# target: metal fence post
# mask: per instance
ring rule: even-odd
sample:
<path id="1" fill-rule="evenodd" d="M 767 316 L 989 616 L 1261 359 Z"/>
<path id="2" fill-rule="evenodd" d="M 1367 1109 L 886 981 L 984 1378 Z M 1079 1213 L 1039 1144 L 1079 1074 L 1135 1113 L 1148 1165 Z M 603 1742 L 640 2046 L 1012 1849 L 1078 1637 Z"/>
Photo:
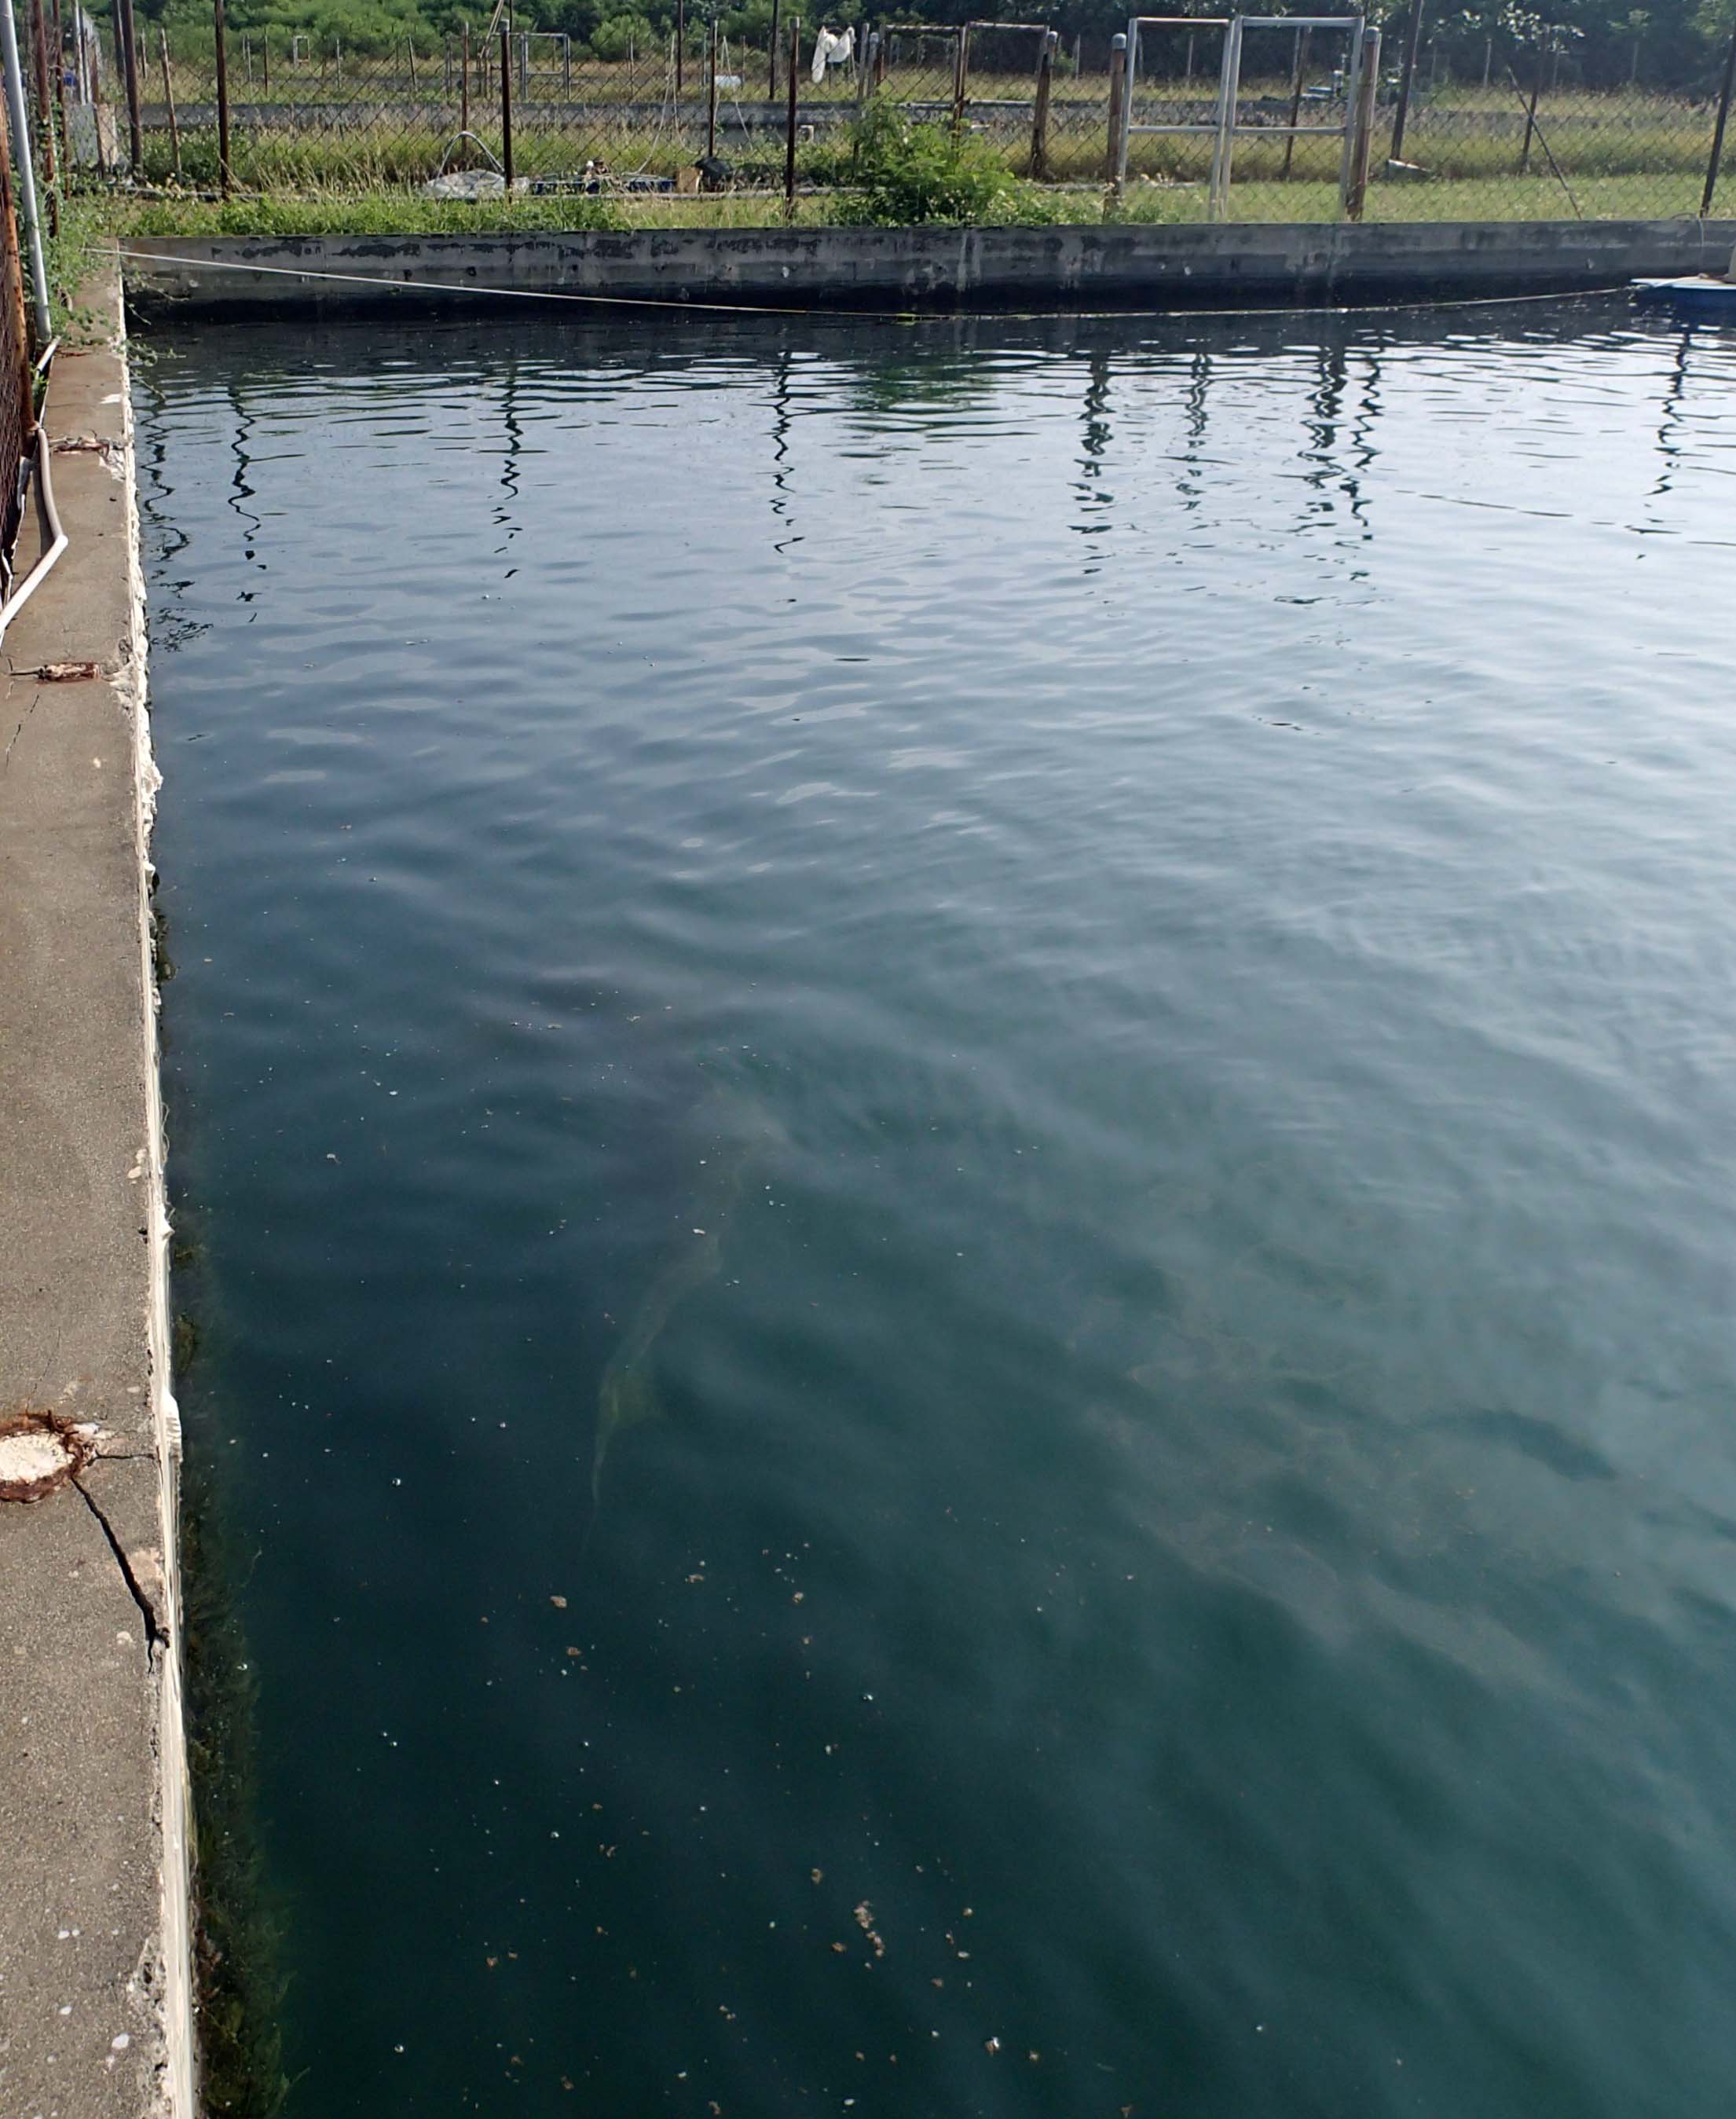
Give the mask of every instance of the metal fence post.
<path id="1" fill-rule="evenodd" d="M 775 104 L 777 97 L 777 61 L 780 27 L 780 0 L 772 0 L 771 29 L 768 42 L 768 102 Z"/>
<path id="2" fill-rule="evenodd" d="M 1104 172 L 1105 179 L 1118 188 L 1123 176 L 1126 131 L 1123 115 L 1126 99 L 1128 40 L 1125 33 L 1118 33 L 1112 39 L 1109 68 L 1108 135 Z"/>
<path id="3" fill-rule="evenodd" d="M 968 92 L 969 42 L 970 26 L 967 23 L 960 26 L 957 35 L 953 100 L 952 129 L 956 137 L 962 134 Z"/>
<path id="4" fill-rule="evenodd" d="M 1394 160 L 1400 160 L 1424 13 L 1424 0 L 1414 0 L 1408 30 L 1389 155 Z"/>
<path id="5" fill-rule="evenodd" d="M 510 192 L 514 180 L 512 138 L 510 31 L 503 28 L 500 33 L 500 89 L 502 144 L 502 167 L 506 188 Z"/>
<path id="6" fill-rule="evenodd" d="M 785 183 L 785 218 L 794 219 L 795 198 L 797 115 L 800 62 L 800 21 L 799 16 L 790 26 L 788 75 Z"/>
<path id="7" fill-rule="evenodd" d="M 1371 156 L 1379 73 L 1381 31 L 1375 28 L 1363 30 L 1356 88 L 1349 168 L 1345 199 L 1345 219 L 1358 222 L 1363 216 Z"/>
<path id="8" fill-rule="evenodd" d="M 183 173 L 177 116 L 171 79 L 169 47 L 166 30 L 160 27 L 160 53 L 165 103 L 171 141 L 174 176 L 178 183 Z"/>
<path id="9" fill-rule="evenodd" d="M 62 149 L 61 173 L 62 193 L 70 199 L 72 186 L 71 156 L 67 144 L 67 123 L 66 113 L 64 51 L 59 0 L 53 0 L 52 11 L 53 33 L 57 58 L 54 74 L 55 100 L 58 132 Z"/>
<path id="10" fill-rule="evenodd" d="M 118 26 L 122 34 L 124 85 L 127 96 L 129 130 L 129 163 L 135 179 L 142 173 L 142 131 L 135 27 L 132 0 L 116 0 Z"/>
<path id="11" fill-rule="evenodd" d="M 1233 165 L 1242 44 L 1242 16 L 1234 16 L 1224 34 L 1209 188 L 1208 218 L 1215 221 L 1224 219 Z"/>
<path id="12" fill-rule="evenodd" d="M 718 89 L 717 84 L 719 30 L 717 16 L 714 10 L 710 23 L 707 50 L 707 158 L 715 157 Z"/>
<path id="13" fill-rule="evenodd" d="M 1050 30 L 1045 35 L 1039 58 L 1034 106 L 1029 174 L 1033 180 L 1042 181 L 1048 176 L 1048 133 L 1054 57 L 1058 41 L 1058 33 Z"/>
<path id="14" fill-rule="evenodd" d="M 469 28 L 467 20 L 461 26 L 460 81 L 460 104 L 461 132 L 467 134 L 470 129 L 470 95 L 471 58 Z"/>
<path id="15" fill-rule="evenodd" d="M 678 105 L 683 90 L 683 75 L 685 16 L 685 0 L 677 0 L 675 36 L 675 92 Z M 677 123 L 679 129 L 679 113 L 678 106 Z"/>
<path id="16" fill-rule="evenodd" d="M 1712 211 L 1717 184 L 1733 88 L 1736 82 L 1736 30 L 1733 30 L 1723 76 L 1700 213 L 1701 219 L 1709 217 Z"/>
<path id="17" fill-rule="evenodd" d="M 232 188 L 226 52 L 225 0 L 213 0 L 213 12 L 218 118 L 220 189 L 226 198 Z"/>
<path id="18" fill-rule="evenodd" d="M 1536 51 L 1532 84 L 1527 106 L 1526 122 L 1518 171 L 1521 174 L 1528 174 L 1531 144 L 1535 129 L 1536 111 L 1543 80 L 1544 55 L 1540 45 Z"/>

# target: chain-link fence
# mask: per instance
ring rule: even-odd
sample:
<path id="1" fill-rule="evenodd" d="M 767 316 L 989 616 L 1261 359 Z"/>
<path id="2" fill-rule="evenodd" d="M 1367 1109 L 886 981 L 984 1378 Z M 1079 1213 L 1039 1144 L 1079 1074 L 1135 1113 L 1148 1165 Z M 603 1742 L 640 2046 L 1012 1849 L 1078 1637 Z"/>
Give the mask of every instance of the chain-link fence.
<path id="1" fill-rule="evenodd" d="M 797 189 L 834 193 L 826 211 L 848 219 L 859 119 L 873 103 L 1050 188 L 1048 213 L 1146 219 L 1329 220 L 1349 211 L 1380 220 L 1667 217 L 1718 210 L 1732 47 L 1711 34 L 1650 49 L 1643 13 L 1614 49 L 1507 11 L 1487 30 L 1465 14 L 1432 30 L 1420 7 L 1395 14 L 1377 41 L 1361 17 L 1207 16 L 1137 18 L 1114 39 L 1062 35 L 1040 21 L 928 23 L 896 19 L 806 28 L 785 16 L 753 43 L 732 38 L 681 4 L 664 28 L 617 17 L 590 41 L 530 28 L 391 35 L 359 52 L 334 35 L 226 26 L 216 0 L 209 26 L 140 29 L 126 0 L 95 9 L 30 0 L 44 129 L 56 135 L 72 182 L 265 191 L 432 184 L 459 195 L 494 188 L 635 196 Z"/>

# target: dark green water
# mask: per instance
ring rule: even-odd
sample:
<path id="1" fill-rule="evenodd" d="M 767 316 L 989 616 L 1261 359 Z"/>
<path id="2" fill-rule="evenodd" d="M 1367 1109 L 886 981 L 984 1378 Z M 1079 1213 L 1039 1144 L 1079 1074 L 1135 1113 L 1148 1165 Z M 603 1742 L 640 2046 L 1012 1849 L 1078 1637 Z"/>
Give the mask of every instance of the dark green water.
<path id="1" fill-rule="evenodd" d="M 138 384 L 152 615 L 174 1158 L 203 1347 L 183 1386 L 192 1457 L 215 1477 L 259 1697 L 258 1818 L 282 1941 L 297 2114 L 1137 2115 L 1137 2119 L 1699 2118 L 1736 2103 L 1736 740 L 1730 707 L 1736 347 L 1585 306 L 1390 319 L 766 332 L 527 326 L 192 336 L 155 346 Z"/>

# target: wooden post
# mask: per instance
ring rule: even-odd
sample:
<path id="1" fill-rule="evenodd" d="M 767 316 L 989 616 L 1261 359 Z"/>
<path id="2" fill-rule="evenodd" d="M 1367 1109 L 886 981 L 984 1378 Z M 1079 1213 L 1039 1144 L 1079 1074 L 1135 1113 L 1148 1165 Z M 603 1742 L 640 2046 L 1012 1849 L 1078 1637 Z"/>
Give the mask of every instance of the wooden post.
<path id="1" fill-rule="evenodd" d="M 213 0 L 213 12 L 217 105 L 218 110 L 220 189 L 225 198 L 229 197 L 232 189 L 225 28 L 225 0 Z"/>
<path id="2" fill-rule="evenodd" d="M 503 28 L 500 33 L 500 82 L 502 146 L 502 166 L 506 188 L 510 193 L 514 179 L 512 142 L 510 31 Z"/>
<path id="3" fill-rule="evenodd" d="M 44 185 L 52 188 L 56 172 L 53 109 L 49 95 L 46 28 L 41 0 L 30 0 L 30 28 L 33 44 L 33 67 L 38 106 L 39 150 Z"/>
<path id="4" fill-rule="evenodd" d="M 715 156 L 717 109 L 718 34 L 717 17 L 715 11 L 711 20 L 708 43 L 707 157 Z"/>
<path id="5" fill-rule="evenodd" d="M 1112 39 L 1109 82 L 1109 109 L 1108 137 L 1104 174 L 1109 182 L 1118 186 L 1120 179 L 1123 111 L 1126 88 L 1127 34 L 1119 32 Z"/>
<path id="6" fill-rule="evenodd" d="M 1401 158 L 1405 128 L 1417 59 L 1424 11 L 1424 0 L 1413 0 L 1389 155 L 1395 161 Z"/>
<path id="7" fill-rule="evenodd" d="M 1047 143 L 1054 55 L 1058 39 L 1058 33 L 1050 30 L 1045 35 L 1039 58 L 1034 110 L 1029 173 L 1032 180 L 1043 181 L 1048 177 Z"/>
<path id="8" fill-rule="evenodd" d="M 1345 219 L 1355 222 L 1362 218 L 1368 178 L 1379 73 L 1381 34 L 1378 29 L 1368 29 L 1363 31 L 1363 50 L 1357 82 L 1351 159 L 1345 201 Z"/>
<path id="9" fill-rule="evenodd" d="M 968 49 L 970 25 L 960 26 L 957 33 L 953 103 L 952 128 L 955 137 L 961 135 L 963 129 L 968 90 Z"/>
<path id="10" fill-rule="evenodd" d="M 1736 30 L 1733 31 L 1724 70 L 1711 151 L 1700 211 L 1701 219 L 1709 217 L 1712 211 L 1733 90 L 1733 85 L 1736 85 Z"/>
<path id="11" fill-rule="evenodd" d="M 171 141 L 174 174 L 178 183 L 182 179 L 182 165 L 176 109 L 172 86 L 168 41 L 165 30 L 160 28 L 160 53 L 164 96 Z"/>
<path id="12" fill-rule="evenodd" d="M 129 126 L 129 165 L 135 179 L 142 174 L 142 130 L 138 68 L 137 61 L 137 44 L 132 0 L 117 0 L 117 21 L 123 42 L 123 61 Z"/>
<path id="13" fill-rule="evenodd" d="M 795 197 L 797 114 L 800 59 L 800 21 L 799 17 L 790 25 L 788 75 L 785 183 L 785 218 L 794 219 Z"/>
<path id="14" fill-rule="evenodd" d="M 771 29 L 768 47 L 768 102 L 775 104 L 777 97 L 777 57 L 779 36 L 780 0 L 772 0 Z"/>
<path id="15" fill-rule="evenodd" d="M 1521 174 L 1528 173 L 1531 143 L 1535 127 L 1536 110 L 1543 78 L 1544 58 L 1540 48 L 1537 53 L 1527 111 L 1526 123 L 1518 171 Z"/>

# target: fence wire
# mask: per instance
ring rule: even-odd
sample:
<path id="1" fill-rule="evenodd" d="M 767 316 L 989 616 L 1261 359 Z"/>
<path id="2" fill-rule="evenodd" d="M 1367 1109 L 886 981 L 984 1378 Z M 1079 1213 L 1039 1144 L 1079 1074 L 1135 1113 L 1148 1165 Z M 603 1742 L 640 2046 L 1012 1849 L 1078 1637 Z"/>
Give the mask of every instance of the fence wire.
<path id="1" fill-rule="evenodd" d="M 872 100 L 888 101 L 911 122 L 975 144 L 1015 176 L 1062 188 L 1099 188 L 1117 169 L 1115 53 L 1109 39 L 1057 35 L 1040 21 L 937 24 L 889 18 L 827 33 L 817 59 L 809 26 L 791 104 L 787 18 L 775 49 L 716 34 L 699 16 L 656 31 L 606 23 L 592 45 L 559 32 L 399 35 L 362 51 L 337 36 L 259 27 L 142 26 L 135 36 L 131 85 L 114 6 L 59 16 L 57 0 L 30 0 L 47 61 L 44 120 L 71 183 L 281 191 L 428 185 L 633 195 L 779 188 L 792 132 L 799 183 L 837 193 L 831 211 L 848 218 L 855 123 Z M 1684 62 L 1679 38 L 1650 52 L 1641 15 L 1620 49 L 1588 52 L 1558 27 L 1474 33 L 1470 16 L 1414 40 L 1404 12 L 1390 20 L 1373 102 L 1367 219 L 1661 218 L 1722 209 L 1731 193 L 1711 150 L 1727 72 L 1718 41 Z M 1229 220 L 1317 220 L 1336 216 L 1353 42 L 1344 32 L 1248 21 L 1234 97 L 1231 173 L 1222 211 Z M 1124 182 L 1107 208 L 1128 219 L 1187 220 L 1207 216 L 1225 32 L 1219 17 L 1145 26 L 1125 81 L 1130 123 Z"/>

